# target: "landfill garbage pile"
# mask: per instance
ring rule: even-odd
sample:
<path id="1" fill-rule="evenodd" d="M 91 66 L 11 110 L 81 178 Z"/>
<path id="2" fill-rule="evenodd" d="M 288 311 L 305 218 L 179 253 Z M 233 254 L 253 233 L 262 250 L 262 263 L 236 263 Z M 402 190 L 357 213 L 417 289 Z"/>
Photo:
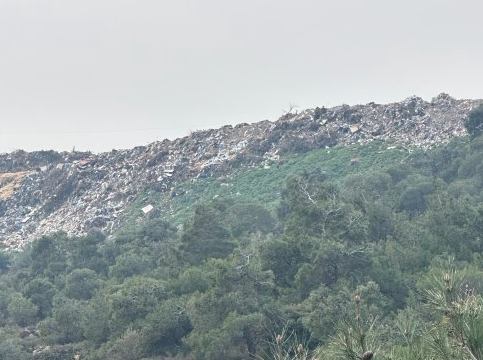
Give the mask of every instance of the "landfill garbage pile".
<path id="1" fill-rule="evenodd" d="M 309 109 L 296 113 L 287 113 L 274 122 L 267 120 L 251 124 L 228 125 L 218 129 L 194 132 L 188 136 L 171 141 L 165 140 L 127 150 L 114 150 L 105 153 L 67 152 L 44 151 L 28 153 L 23 151 L 0 155 L 0 241 L 9 249 L 18 250 L 43 235 L 61 230 L 73 235 L 81 235 L 93 228 L 98 228 L 110 234 L 121 226 L 124 212 L 147 188 L 162 193 L 169 192 L 175 185 L 188 180 L 194 181 L 202 177 L 226 176 L 241 168 L 268 165 L 286 154 L 305 152 L 315 149 L 381 140 L 401 145 L 427 148 L 456 136 L 467 135 L 462 122 L 471 110 L 480 104 L 483 100 L 457 100 L 446 94 L 440 94 L 429 103 L 418 97 L 411 97 L 401 102 L 384 105 L 374 104 Z M 149 205 L 139 209 L 140 216 L 148 216 L 157 211 L 163 216 L 163 210 Z"/>

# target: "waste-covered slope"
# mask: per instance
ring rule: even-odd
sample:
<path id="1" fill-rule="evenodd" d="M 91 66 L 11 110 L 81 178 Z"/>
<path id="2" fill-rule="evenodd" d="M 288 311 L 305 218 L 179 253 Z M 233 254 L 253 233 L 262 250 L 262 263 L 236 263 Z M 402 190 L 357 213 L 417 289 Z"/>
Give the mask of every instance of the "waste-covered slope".
<path id="1" fill-rule="evenodd" d="M 480 104 L 482 100 L 456 100 L 444 93 L 429 102 L 417 97 L 412 97 L 398 103 L 382 105 L 372 103 L 353 106 L 344 105 L 328 109 L 320 108 L 305 110 L 299 113 L 288 113 L 277 120 L 223 127 L 215 130 L 199 131 L 173 141 L 166 140 L 127 150 L 115 150 L 102 154 L 80 153 L 60 153 L 49 151 L 27 153 L 23 151 L 0 155 L 0 241 L 10 248 L 17 249 L 43 234 L 59 230 L 78 235 L 96 227 L 109 233 L 119 227 L 126 209 L 147 189 L 161 193 L 169 192 L 175 185 L 188 181 L 196 181 L 201 178 L 228 175 L 239 169 L 277 162 L 284 155 L 309 151 L 314 149 L 380 140 L 406 146 L 426 147 L 466 134 L 462 121 L 474 107 Z M 164 213 L 162 209 L 147 206 L 139 209 L 140 214 Z"/>

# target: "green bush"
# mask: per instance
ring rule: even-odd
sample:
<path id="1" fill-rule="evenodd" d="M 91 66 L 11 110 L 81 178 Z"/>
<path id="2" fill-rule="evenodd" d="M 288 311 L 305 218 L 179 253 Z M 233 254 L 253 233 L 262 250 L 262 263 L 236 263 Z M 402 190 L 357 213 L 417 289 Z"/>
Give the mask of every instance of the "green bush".
<path id="1" fill-rule="evenodd" d="M 471 137 L 474 138 L 478 136 L 483 133 L 483 104 L 482 104 L 470 112 L 464 123 L 464 125 L 468 132 Z"/>
<path id="2" fill-rule="evenodd" d="M 37 316 L 39 308 L 33 304 L 31 300 L 26 298 L 20 293 L 15 293 L 10 296 L 10 301 L 7 309 L 9 317 L 17 324 L 21 326 L 26 326 L 32 324 L 34 324 L 37 319 Z"/>

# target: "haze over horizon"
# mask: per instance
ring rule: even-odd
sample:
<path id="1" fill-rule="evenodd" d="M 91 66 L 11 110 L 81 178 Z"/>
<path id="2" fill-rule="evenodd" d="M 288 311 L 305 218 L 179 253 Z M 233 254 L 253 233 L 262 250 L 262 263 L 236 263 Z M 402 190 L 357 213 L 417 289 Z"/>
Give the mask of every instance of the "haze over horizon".
<path id="1" fill-rule="evenodd" d="M 177 2 L 153 0 L 114 0 L 71 2 L 56 0 L 0 0 L 0 125 L 0 152 L 19 150 L 90 150 L 96 152 L 142 145 L 159 140 L 184 136 L 193 130 L 215 128 L 223 125 L 277 119 L 293 103 L 301 109 L 319 106 L 331 107 L 343 104 L 386 103 L 400 101 L 414 94 L 429 100 L 443 91 L 456 98 L 481 98 L 482 71 L 479 64 L 483 54 L 478 41 L 483 33 L 478 21 L 483 5 L 476 1 L 416 1 L 350 0 L 328 1 L 304 0 L 249 0 L 242 2 L 215 0 L 182 0 Z"/>

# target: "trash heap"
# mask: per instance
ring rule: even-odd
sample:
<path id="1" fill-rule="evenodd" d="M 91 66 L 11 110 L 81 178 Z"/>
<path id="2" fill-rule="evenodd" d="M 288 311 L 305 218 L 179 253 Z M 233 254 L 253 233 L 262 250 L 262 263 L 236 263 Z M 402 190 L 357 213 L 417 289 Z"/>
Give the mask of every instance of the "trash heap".
<path id="1" fill-rule="evenodd" d="M 427 148 L 456 136 L 467 135 L 462 122 L 470 111 L 480 104 L 483 100 L 457 100 L 446 94 L 440 94 L 429 103 L 418 97 L 411 97 L 401 102 L 384 105 L 372 103 L 363 105 L 308 109 L 298 113 L 288 113 L 273 122 L 267 120 L 251 124 L 228 125 L 215 130 L 197 131 L 188 136 L 171 141 L 165 140 L 127 150 L 114 150 L 105 153 L 40 151 L 28 153 L 21 151 L 0 155 L 0 242 L 12 250 L 18 250 L 42 235 L 61 230 L 73 235 L 82 235 L 94 227 L 110 233 L 120 227 L 125 212 L 147 188 L 162 193 L 169 192 L 175 184 L 204 177 L 226 176 L 241 168 L 268 165 L 286 154 L 304 152 L 323 147 L 339 146 L 381 140 L 397 145 Z M 147 216 L 157 211 L 163 214 L 163 210 L 148 204 L 139 209 L 140 216 Z"/>

